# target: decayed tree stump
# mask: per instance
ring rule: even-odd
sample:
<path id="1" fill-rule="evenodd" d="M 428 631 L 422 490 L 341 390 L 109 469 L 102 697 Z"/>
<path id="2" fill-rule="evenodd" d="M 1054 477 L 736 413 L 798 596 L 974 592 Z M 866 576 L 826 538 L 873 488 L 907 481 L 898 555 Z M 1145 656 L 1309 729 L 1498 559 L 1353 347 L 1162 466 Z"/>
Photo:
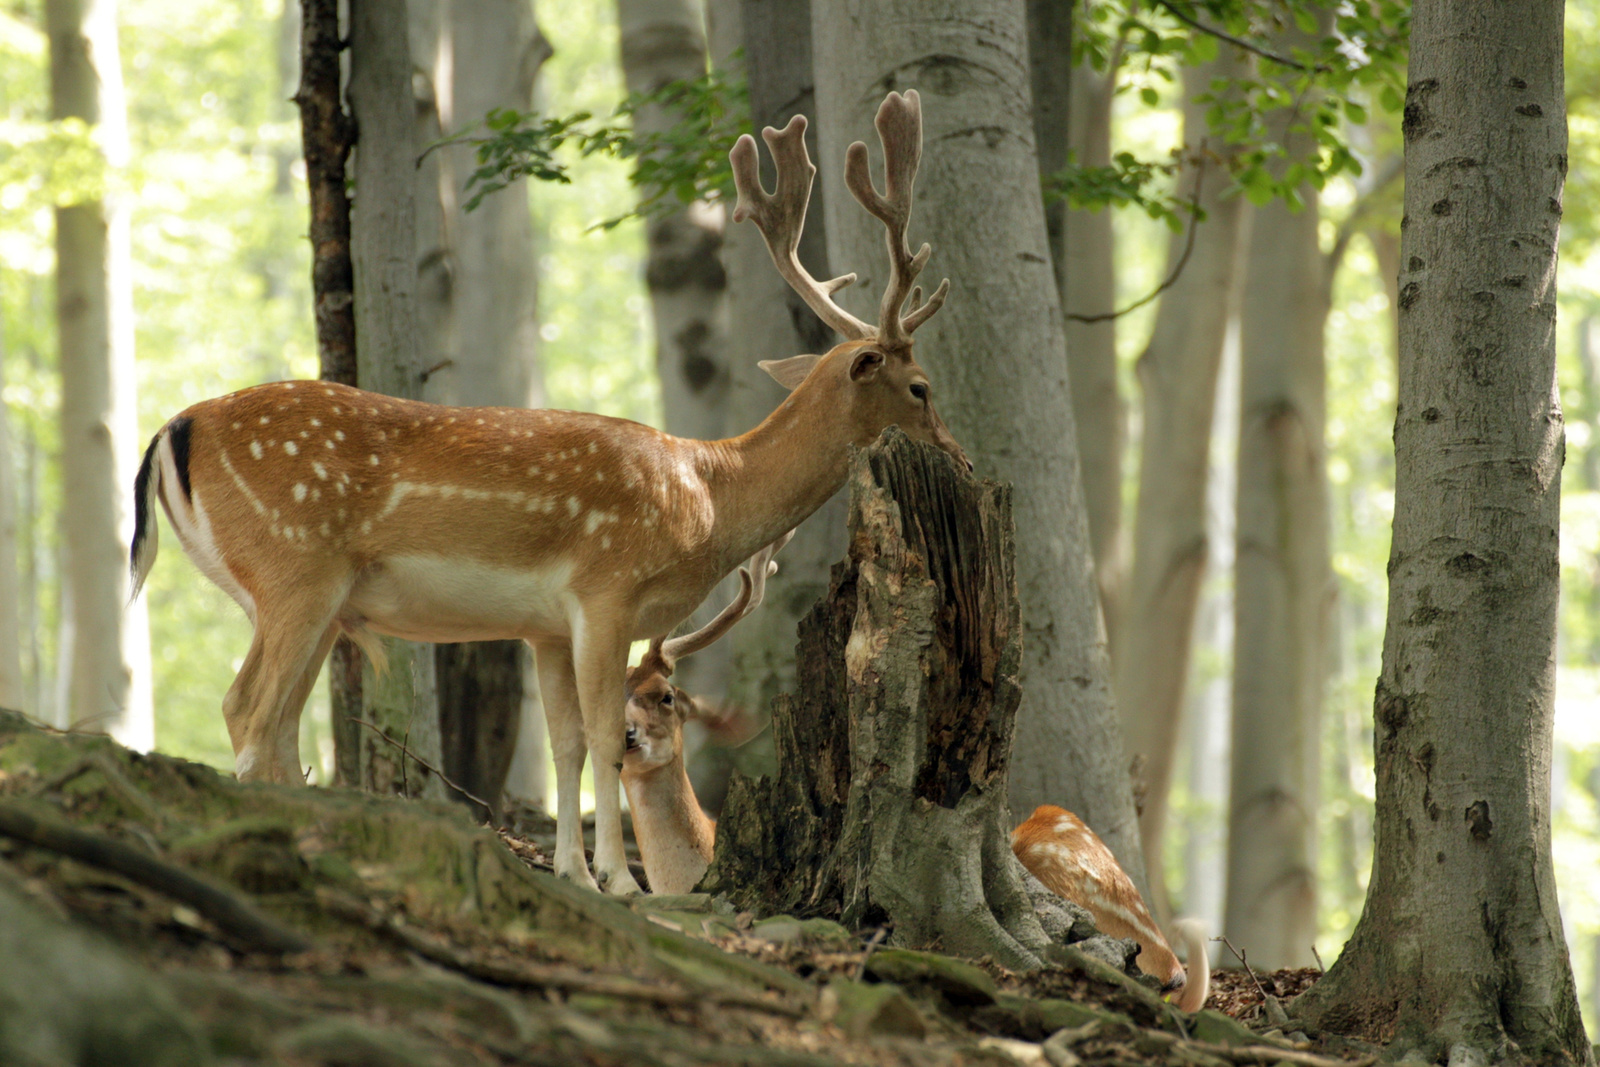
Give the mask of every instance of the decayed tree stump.
<path id="1" fill-rule="evenodd" d="M 891 427 L 877 443 L 856 455 L 850 468 L 849 557 L 834 568 L 829 592 L 800 624 L 798 658 L 801 693 L 774 701 L 773 724 L 779 771 L 773 779 L 734 778 L 719 824 L 715 860 L 701 886 L 758 912 L 835 917 L 847 925 L 892 924 L 891 943 L 992 958 L 1012 969 L 1034 969 L 1047 941 L 1023 887 L 1023 871 L 1010 852 L 1006 787 L 1015 713 L 1020 700 L 1021 624 L 1015 584 L 1010 487 L 962 474 L 948 457 Z"/>

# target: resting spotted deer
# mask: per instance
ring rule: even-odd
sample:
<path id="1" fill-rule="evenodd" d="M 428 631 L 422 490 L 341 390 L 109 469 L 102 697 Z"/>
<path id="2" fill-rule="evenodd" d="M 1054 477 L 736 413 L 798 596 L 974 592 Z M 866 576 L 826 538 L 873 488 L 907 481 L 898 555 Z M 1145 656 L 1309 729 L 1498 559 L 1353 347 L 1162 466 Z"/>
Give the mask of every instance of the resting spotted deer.
<path id="1" fill-rule="evenodd" d="M 860 142 L 847 153 L 846 176 L 853 193 L 887 228 L 892 270 L 875 326 L 849 315 L 831 299 L 854 275 L 818 282 L 795 254 L 815 170 L 806 155 L 803 117 L 762 133 L 778 165 L 775 194 L 760 186 L 755 143 L 745 135 L 730 153 L 739 194 L 735 217 L 756 222 L 781 273 L 823 320 L 847 339 L 825 355 L 805 355 L 761 364 L 793 392 L 764 422 L 743 436 L 711 442 L 680 439 L 629 421 L 576 412 L 441 407 L 314 381 L 267 384 L 196 404 L 166 423 L 147 449 L 135 486 L 136 524 L 131 553 L 135 592 L 151 569 L 157 551 L 156 503 L 165 510 L 188 557 L 243 608 L 255 629 L 249 653 L 222 702 L 240 779 L 299 783 L 298 724 L 306 697 L 335 637 L 343 631 L 371 652 L 374 633 L 431 642 L 518 638 L 533 646 L 557 771 L 557 873 L 593 885 L 579 827 L 579 782 L 586 755 L 594 757 L 597 877 L 607 893 L 637 893 L 623 854 L 619 789 L 625 714 L 616 680 L 625 676 L 629 642 L 670 631 L 739 563 L 811 514 L 845 482 L 849 448 L 867 444 L 892 424 L 968 463 L 933 406 L 927 376 L 912 357 L 912 333 L 943 305 L 947 281 L 924 302 L 914 284 L 930 253 L 926 244 L 913 256 L 905 239 L 922 139 L 917 93 L 889 94 L 875 120 L 885 150 L 886 194 L 875 191 Z"/>
<path id="2" fill-rule="evenodd" d="M 792 531 L 758 553 L 740 569 L 741 591 L 734 601 L 704 628 L 682 637 L 653 639 L 640 663 L 626 676 L 626 746 L 622 776 L 644 868 L 653 893 L 688 893 L 700 879 L 712 858 L 715 824 L 701 809 L 688 775 L 684 757 L 683 726 L 699 712 L 693 698 L 669 682 L 677 661 L 715 642 L 762 603 L 766 579 L 778 569 L 771 557 L 790 539 Z"/>
<path id="3" fill-rule="evenodd" d="M 1103 841 L 1073 812 L 1044 804 L 1012 831 L 1012 850 L 1027 869 L 1050 890 L 1091 912 L 1100 931 L 1113 937 L 1133 937 L 1141 947 L 1137 962 L 1141 970 L 1161 980 L 1166 991 L 1177 992 L 1177 1006 L 1188 1013 L 1200 1010 L 1209 994 L 1209 965 L 1203 929 L 1197 920 L 1183 919 L 1173 926 L 1186 948 L 1189 970 L 1180 962 L 1147 909 L 1140 894 Z"/>

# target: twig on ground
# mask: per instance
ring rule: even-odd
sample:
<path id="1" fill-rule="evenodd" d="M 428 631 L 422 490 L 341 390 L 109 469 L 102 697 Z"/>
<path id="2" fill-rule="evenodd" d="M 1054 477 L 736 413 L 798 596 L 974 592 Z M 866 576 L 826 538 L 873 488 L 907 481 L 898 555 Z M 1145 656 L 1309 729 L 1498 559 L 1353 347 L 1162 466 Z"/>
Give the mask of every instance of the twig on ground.
<path id="1" fill-rule="evenodd" d="M 1315 945 L 1311 945 L 1311 950 L 1318 967 L 1319 972 L 1326 973 L 1326 968 Z"/>
<path id="2" fill-rule="evenodd" d="M 873 952 L 884 940 L 888 933 L 888 926 L 880 925 L 874 932 L 864 948 L 862 957 L 857 965 L 853 977 L 856 982 L 862 981 L 868 961 Z"/>
<path id="3" fill-rule="evenodd" d="M 9 802 L 0 802 L 0 833 L 114 873 L 189 905 L 237 942 L 250 949 L 278 953 L 309 951 L 313 944 L 302 935 L 270 919 L 255 906 L 217 883 L 101 834 L 79 829 L 58 819 Z"/>
<path id="4" fill-rule="evenodd" d="M 459 948 L 430 933 L 418 930 L 366 903 L 333 890 L 318 889 L 317 901 L 332 914 L 361 924 L 427 960 L 477 979 L 499 985 L 583 993 L 649 1001 L 666 1006 L 698 1006 L 706 1003 L 747 1008 L 795 1018 L 805 1016 L 804 1008 L 756 995 L 724 991 L 696 992 L 619 976 L 596 975 L 573 967 L 525 961 L 510 962 L 486 959 Z"/>
<path id="5" fill-rule="evenodd" d="M 490 813 L 491 825 L 493 809 L 488 803 L 455 782 L 440 769 L 412 752 L 405 742 L 396 740 L 386 734 L 379 725 L 367 720 L 351 716 L 349 721 L 371 730 L 386 742 L 399 749 L 404 757 L 408 757 L 436 776 L 450 788 L 463 797 L 483 807 L 485 811 Z"/>
<path id="6" fill-rule="evenodd" d="M 1227 938 L 1224 936 L 1216 939 L 1221 941 L 1236 957 L 1251 979 L 1263 999 L 1264 1004 L 1268 995 L 1261 983 L 1248 963 L 1245 954 L 1234 946 Z"/>

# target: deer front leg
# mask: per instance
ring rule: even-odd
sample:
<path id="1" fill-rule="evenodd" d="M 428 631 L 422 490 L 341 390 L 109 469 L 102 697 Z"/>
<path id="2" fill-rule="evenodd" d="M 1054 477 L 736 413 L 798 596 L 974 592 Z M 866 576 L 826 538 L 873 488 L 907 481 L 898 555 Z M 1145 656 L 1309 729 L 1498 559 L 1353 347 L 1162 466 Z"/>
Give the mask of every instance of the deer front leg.
<path id="1" fill-rule="evenodd" d="M 615 621 L 597 613 L 576 627 L 573 647 L 585 739 L 592 758 L 596 810 L 595 873 L 600 886 L 607 894 L 621 896 L 639 895 L 642 891 L 627 865 L 623 848 L 620 800 L 620 774 L 625 746 L 625 702 L 621 680 L 626 676 L 629 645 L 628 632 Z"/>
<path id="2" fill-rule="evenodd" d="M 557 841 L 553 859 L 556 875 L 598 889 L 585 858 L 580 805 L 581 774 L 586 754 L 583 724 L 570 643 L 562 641 L 532 643 L 557 784 Z"/>

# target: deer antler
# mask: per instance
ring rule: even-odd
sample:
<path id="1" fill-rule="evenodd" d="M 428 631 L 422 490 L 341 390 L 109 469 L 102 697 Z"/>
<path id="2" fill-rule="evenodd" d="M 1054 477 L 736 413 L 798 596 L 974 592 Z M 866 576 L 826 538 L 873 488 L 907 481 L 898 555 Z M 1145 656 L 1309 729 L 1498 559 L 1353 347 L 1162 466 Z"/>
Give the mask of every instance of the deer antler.
<path id="1" fill-rule="evenodd" d="M 880 106 L 874 120 L 885 156 L 885 192 L 879 195 L 870 176 L 867 146 L 858 140 L 847 149 L 845 173 L 847 187 L 866 210 L 885 224 L 890 263 L 890 280 L 881 302 L 878 336 L 885 345 L 910 343 L 910 334 L 942 307 L 950 284 L 945 278 L 926 303 L 921 303 L 921 289 L 913 284 L 931 255 L 931 246 L 926 243 L 912 256 L 906 238 L 921 150 L 921 118 L 919 94 L 913 89 L 903 94 L 891 92 Z M 911 311 L 902 318 L 900 311 L 910 295 Z"/>
<path id="2" fill-rule="evenodd" d="M 763 600 L 766 579 L 779 568 L 773 557 L 794 535 L 791 530 L 760 550 L 745 564 L 740 567 L 741 591 L 711 622 L 697 631 L 671 639 L 656 638 L 652 640 L 647 657 L 660 660 L 669 676 L 677 661 L 712 644 L 723 636 L 738 622 L 757 608 Z"/>
<path id="3" fill-rule="evenodd" d="M 811 164 L 804 142 L 806 118 L 796 114 L 781 132 L 769 126 L 761 132 L 776 166 L 777 180 L 775 194 L 768 194 L 760 182 L 758 152 L 753 138 L 742 134 L 729 154 L 738 196 L 733 215 L 735 222 L 750 218 L 760 230 L 779 273 L 826 324 L 851 341 L 874 337 L 875 329 L 835 304 L 832 294 L 856 281 L 855 273 L 818 283 L 799 261 L 797 251 L 816 168 Z"/>

